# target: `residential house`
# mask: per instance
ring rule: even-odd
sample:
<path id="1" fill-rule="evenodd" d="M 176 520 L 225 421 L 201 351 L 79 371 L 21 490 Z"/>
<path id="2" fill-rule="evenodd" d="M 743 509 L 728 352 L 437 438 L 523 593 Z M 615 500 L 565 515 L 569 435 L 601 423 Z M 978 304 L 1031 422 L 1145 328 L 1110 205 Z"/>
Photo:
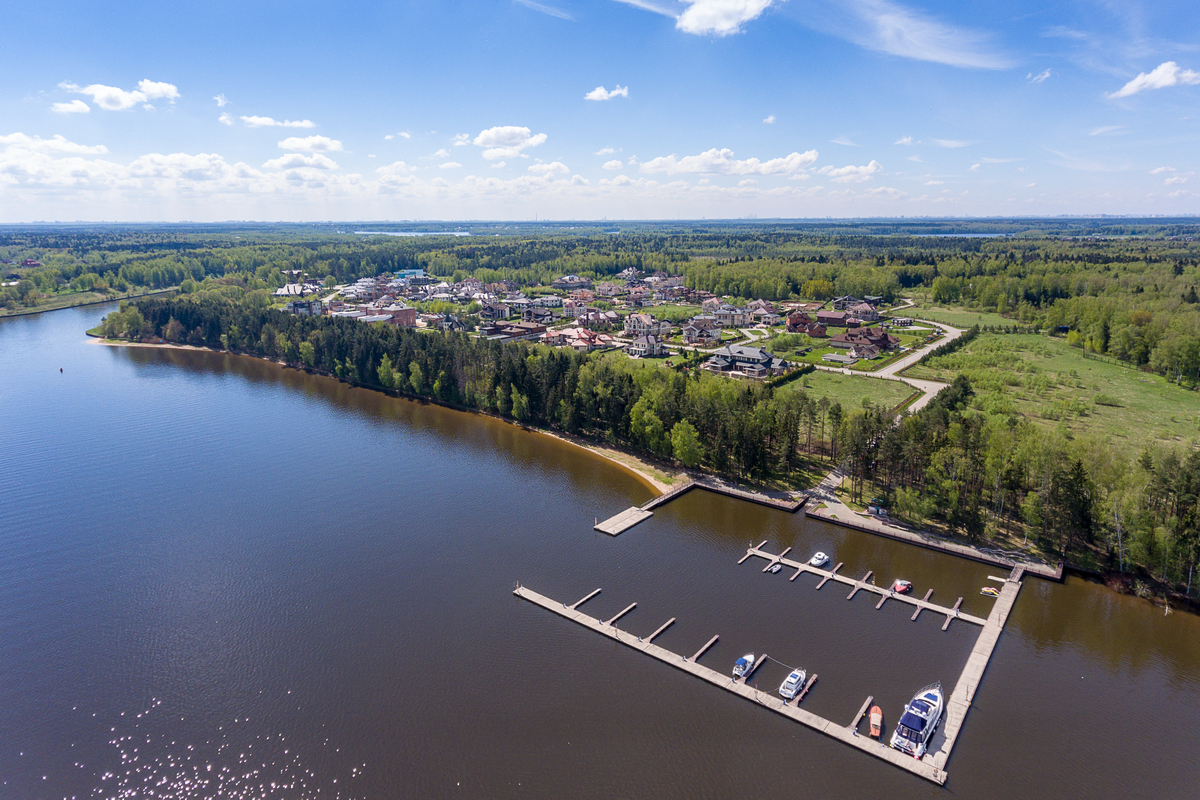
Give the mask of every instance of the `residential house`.
<path id="1" fill-rule="evenodd" d="M 592 281 L 577 275 L 571 274 L 562 276 L 554 281 L 551 285 L 556 289 L 567 291 L 592 287 Z"/>
<path id="2" fill-rule="evenodd" d="M 509 323 L 495 323 L 484 330 L 484 334 L 489 338 L 503 343 L 508 342 L 540 339 L 547 331 L 546 326 L 533 322 L 522 321 Z"/>
<path id="3" fill-rule="evenodd" d="M 545 326 L 552 323 L 555 319 L 555 315 L 551 310 L 534 306 L 530 306 L 523 309 L 521 313 L 522 321 L 536 323 Z"/>
<path id="4" fill-rule="evenodd" d="M 691 345 L 708 345 L 718 343 L 721 338 L 720 329 L 714 325 L 702 324 L 693 321 L 683 325 L 682 332 L 683 343 Z"/>
<path id="5" fill-rule="evenodd" d="M 416 323 L 417 315 L 416 309 L 399 302 L 395 302 L 379 309 L 378 313 L 391 315 L 392 320 L 391 324 L 406 327 L 415 327 Z"/>
<path id="6" fill-rule="evenodd" d="M 790 366 L 789 362 L 770 353 L 763 348 L 734 345 L 730 345 L 716 351 L 712 357 L 704 365 L 707 369 L 723 372 L 739 372 L 750 377 L 764 377 L 785 372 Z"/>
<path id="7" fill-rule="evenodd" d="M 663 342 L 653 335 L 637 337 L 633 342 L 626 346 L 625 352 L 631 356 L 638 357 L 660 357 L 666 355 L 667 351 Z"/>
<path id="8" fill-rule="evenodd" d="M 787 329 L 788 333 L 801 333 L 806 328 L 814 323 L 813 318 L 803 311 L 793 311 L 787 315 Z"/>
<path id="9" fill-rule="evenodd" d="M 615 297 L 624 295 L 627 290 L 624 285 L 614 283 L 606 282 L 598 284 L 595 290 L 595 294 L 604 297 Z M 585 298 L 589 300 L 594 299 L 594 296 Z"/>
<path id="10" fill-rule="evenodd" d="M 620 315 L 615 311 L 604 311 L 593 308 L 588 308 L 576 318 L 579 325 L 589 328 L 606 327 L 611 327 L 620 324 Z"/>
<path id="11" fill-rule="evenodd" d="M 873 322 L 879 320 L 879 315 L 876 309 L 872 306 L 864 302 L 851 307 L 849 311 L 853 316 L 864 322 Z"/>
<path id="12" fill-rule="evenodd" d="M 862 300 L 853 296 L 844 296 L 833 299 L 832 303 L 833 309 L 839 311 L 847 311 L 853 306 L 857 305 L 863 302 Z"/>
<path id="13" fill-rule="evenodd" d="M 555 295 L 541 295 L 532 300 L 533 305 L 545 308 L 560 308 L 563 304 L 563 299 Z"/>
<path id="14" fill-rule="evenodd" d="M 875 296 L 867 295 L 863 297 L 864 302 L 872 306 L 872 307 L 876 307 L 882 304 L 885 299 L 881 296 Z"/>
<path id="15" fill-rule="evenodd" d="M 702 301 L 701 306 L 702 310 L 709 313 L 713 312 L 725 304 L 723 300 L 714 296 L 710 296 Z"/>
<path id="16" fill-rule="evenodd" d="M 757 299 L 748 303 L 746 307 L 751 313 L 756 311 L 769 312 L 776 312 L 777 310 L 775 306 L 769 302 L 761 299 Z"/>
<path id="17" fill-rule="evenodd" d="M 713 313 L 717 320 L 718 324 L 725 328 L 744 327 L 750 325 L 750 314 L 745 308 L 741 308 L 728 304 L 724 304 L 715 310 Z"/>
<path id="18" fill-rule="evenodd" d="M 510 318 L 512 313 L 510 308 L 505 304 L 497 302 L 486 302 L 482 304 L 479 315 L 483 320 L 498 320 Z"/>
<path id="19" fill-rule="evenodd" d="M 302 316 L 320 316 L 323 312 L 323 306 L 321 300 L 313 300 L 309 301 L 301 300 L 297 300 L 288 303 L 285 307 L 285 310 L 290 313 Z"/>
<path id="20" fill-rule="evenodd" d="M 816 322 L 827 327 L 846 327 L 846 323 L 848 316 L 846 312 L 842 311 L 818 311 Z"/>
<path id="21" fill-rule="evenodd" d="M 569 294 L 569 298 L 582 302 L 590 302 L 594 300 L 597 293 L 591 289 L 574 289 Z"/>
<path id="22" fill-rule="evenodd" d="M 855 344 L 849 349 L 848 354 L 852 357 L 864 360 L 869 360 L 878 357 L 880 353 L 880 349 L 874 345 L 868 344 Z"/>
<path id="23" fill-rule="evenodd" d="M 672 327 L 670 321 L 658 320 L 652 314 L 630 314 L 624 321 L 624 331 L 627 336 L 637 337 L 648 336 L 668 336 Z"/>
<path id="24" fill-rule="evenodd" d="M 830 345 L 848 349 L 856 345 L 871 345 L 876 347 L 880 350 L 890 351 L 899 346 L 899 339 L 886 331 L 877 327 L 875 328 L 860 328 L 847 330 L 830 338 Z"/>

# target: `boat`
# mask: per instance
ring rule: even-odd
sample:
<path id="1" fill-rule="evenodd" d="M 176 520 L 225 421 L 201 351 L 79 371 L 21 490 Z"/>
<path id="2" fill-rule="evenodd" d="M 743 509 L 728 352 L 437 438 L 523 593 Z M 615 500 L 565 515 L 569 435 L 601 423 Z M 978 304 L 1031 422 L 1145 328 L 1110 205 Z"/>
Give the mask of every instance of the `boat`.
<path id="1" fill-rule="evenodd" d="M 810 566 L 819 567 L 823 567 L 829 563 L 829 556 L 824 553 L 825 552 L 817 551 L 810 559 L 808 563 Z"/>
<path id="2" fill-rule="evenodd" d="M 882 710 L 877 704 L 871 707 L 869 714 L 870 728 L 870 736 L 878 740 L 881 736 L 883 715 Z"/>
<path id="3" fill-rule="evenodd" d="M 921 689 L 906 706 L 903 714 L 890 741 L 892 747 L 919 758 L 924 754 L 943 713 L 944 699 L 941 684 L 937 682 Z"/>
<path id="4" fill-rule="evenodd" d="M 735 678 L 739 678 L 744 677 L 755 663 L 755 654 L 749 653 L 736 660 L 732 673 Z"/>
<path id="5" fill-rule="evenodd" d="M 780 686 L 778 691 L 781 696 L 789 701 L 795 698 L 803 688 L 806 680 L 806 671 L 802 669 L 795 669 L 788 675 Z"/>
<path id="6" fill-rule="evenodd" d="M 912 586 L 911 582 L 901 579 L 897 579 L 892 586 L 892 591 L 898 594 L 906 594 L 911 593 L 913 587 Z"/>
<path id="7" fill-rule="evenodd" d="M 780 572 L 782 568 L 781 564 L 775 563 L 768 568 L 768 572 L 774 574 Z"/>
<path id="8" fill-rule="evenodd" d="M 999 590 L 993 587 L 988 586 L 980 588 L 981 594 L 989 596 L 994 598 L 998 598 L 1000 594 Z"/>

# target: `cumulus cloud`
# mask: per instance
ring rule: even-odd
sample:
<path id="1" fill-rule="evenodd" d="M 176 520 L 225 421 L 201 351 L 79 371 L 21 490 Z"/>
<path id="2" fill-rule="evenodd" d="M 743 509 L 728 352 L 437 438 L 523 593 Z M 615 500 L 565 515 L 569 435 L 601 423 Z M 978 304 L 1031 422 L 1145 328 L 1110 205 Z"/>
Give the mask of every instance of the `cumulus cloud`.
<path id="1" fill-rule="evenodd" d="M 430 158 L 444 158 L 450 156 L 450 151 L 445 148 L 439 148 Z"/>
<path id="2" fill-rule="evenodd" d="M 448 169 L 461 168 L 461 164 L 453 161 L 449 161 L 441 164 L 439 166 L 440 169 Z"/>
<path id="3" fill-rule="evenodd" d="M 1188 176 L 1173 176 L 1168 178 L 1164 180 L 1164 185 L 1169 185 L 1182 184 L 1188 181 Z"/>
<path id="4" fill-rule="evenodd" d="M 962 148 L 968 146 L 971 142 L 960 140 L 938 139 L 934 139 L 933 141 L 937 146 L 945 148 Z"/>
<path id="5" fill-rule="evenodd" d="M 776 121 L 776 117 L 772 114 L 762 120 L 763 124 L 774 124 Z"/>
<path id="6" fill-rule="evenodd" d="M 1051 70 L 1048 68 L 1042 72 L 1035 75 L 1032 73 L 1027 74 L 1027 79 L 1030 83 L 1039 84 L 1047 80 L 1052 74 Z"/>
<path id="7" fill-rule="evenodd" d="M 222 113 L 218 118 L 219 122 L 226 125 L 231 126 L 234 124 L 233 117 L 228 113 Z"/>
<path id="8" fill-rule="evenodd" d="M 470 135 L 466 133 L 461 133 L 454 136 L 453 140 L 453 146 L 457 147 L 470 145 Z"/>
<path id="9" fill-rule="evenodd" d="M 743 24 L 758 17 L 773 4 L 775 0 L 688 0 L 688 6 L 676 19 L 676 27 L 684 32 L 699 35 L 725 36 L 741 32 Z"/>
<path id="10" fill-rule="evenodd" d="M 611 147 L 604 147 L 595 152 L 596 156 L 611 154 L 616 151 Z"/>
<path id="11" fill-rule="evenodd" d="M 507 165 L 506 161 L 501 160 L 491 165 L 491 168 L 498 169 L 506 167 Z"/>
<path id="12" fill-rule="evenodd" d="M 46 153 L 101 154 L 109 152 L 104 145 L 89 146 L 71 142 L 61 135 L 55 135 L 50 139 L 43 139 L 37 136 L 29 136 L 23 133 L 18 132 L 8 135 L 0 135 L 0 144 L 11 149 L 20 149 L 33 152 Z"/>
<path id="13" fill-rule="evenodd" d="M 82 86 L 69 82 L 59 83 L 60 88 L 75 93 L 89 96 L 96 105 L 106 110 L 126 110 L 139 103 L 146 104 L 153 99 L 166 99 L 172 102 L 181 96 L 176 86 L 163 82 L 157 82 L 144 79 L 138 83 L 138 89 L 128 91 L 115 87 L 99 84 Z"/>
<path id="14" fill-rule="evenodd" d="M 544 175 L 564 174 L 569 172 L 569 168 L 561 162 L 555 161 L 556 162 L 535 164 L 528 167 L 528 171 L 535 174 Z"/>
<path id="15" fill-rule="evenodd" d="M 263 168 L 279 170 L 302 168 L 310 168 L 326 170 L 336 169 L 338 165 L 331 159 L 319 153 L 306 156 L 299 153 L 291 153 L 275 159 L 269 160 L 263 164 Z"/>
<path id="16" fill-rule="evenodd" d="M 969 167 L 969 171 L 974 172 L 978 172 L 981 167 L 981 163 L 975 163 Z"/>
<path id="17" fill-rule="evenodd" d="M 1154 175 L 1160 174 L 1168 172 L 1175 172 L 1176 168 L 1169 166 L 1162 166 L 1150 170 L 1149 174 Z"/>
<path id="18" fill-rule="evenodd" d="M 912 136 L 904 136 L 894 142 L 894 145 L 904 145 L 906 146 L 915 144 Z"/>
<path id="19" fill-rule="evenodd" d="M 220 109 L 230 104 L 230 102 L 223 93 L 222 93 L 212 98 L 217 104 Z"/>
<path id="20" fill-rule="evenodd" d="M 620 169 L 625 165 L 619 160 L 611 160 L 606 162 L 602 165 L 602 169 L 611 171 Z"/>
<path id="21" fill-rule="evenodd" d="M 52 105 L 52 111 L 59 113 L 90 113 L 90 107 L 83 100 L 75 99 L 68 103 L 61 102 L 57 102 Z"/>
<path id="22" fill-rule="evenodd" d="M 316 126 L 311 120 L 276 120 L 270 117 L 260 116 L 241 116 L 240 119 L 249 127 L 255 128 L 262 127 L 312 128 Z"/>
<path id="23" fill-rule="evenodd" d="M 871 179 L 873 175 L 881 171 L 882 167 L 877 161 L 873 160 L 869 164 L 862 166 L 856 166 L 850 165 L 838 168 L 826 166 L 818 170 L 818 174 L 827 175 L 835 182 L 842 183 L 863 182 Z"/>
<path id="24" fill-rule="evenodd" d="M 937 180 L 927 180 L 924 185 L 931 186 L 943 185 L 945 181 Z"/>
<path id="25" fill-rule="evenodd" d="M 812 165 L 818 157 L 817 150 L 809 150 L 804 153 L 794 152 L 785 157 L 761 161 L 756 158 L 741 160 L 735 159 L 733 150 L 713 148 L 700 154 L 678 158 L 674 154 L 653 159 L 642 164 L 640 168 L 642 172 L 674 174 L 777 175 L 791 175 Z"/>
<path id="26" fill-rule="evenodd" d="M 584 99 L 594 101 L 605 101 L 617 97 L 628 97 L 629 90 L 627 86 L 621 86 L 617 83 L 611 91 L 606 89 L 603 85 L 599 86 L 585 94 Z"/>
<path id="27" fill-rule="evenodd" d="M 475 145 L 486 148 L 483 153 L 484 158 L 490 160 L 518 157 L 529 157 L 522 150 L 540 145 L 548 139 L 546 133 L 533 134 L 528 127 L 514 126 L 496 126 L 482 131 L 473 141 Z"/>
<path id="28" fill-rule="evenodd" d="M 277 143 L 281 149 L 300 152 L 312 152 L 343 151 L 343 145 L 341 141 L 318 135 L 304 137 L 290 137 Z"/>
<path id="29" fill-rule="evenodd" d="M 1200 72 L 1181 68 L 1175 61 L 1166 61 L 1148 73 L 1141 73 L 1118 90 L 1106 95 L 1113 99 L 1131 96 L 1146 90 L 1165 88 L 1180 85 L 1191 85 L 1200 84 Z"/>
<path id="30" fill-rule="evenodd" d="M 397 161 L 390 164 L 381 166 L 375 169 L 377 174 L 388 178 L 412 174 L 417 171 L 418 167 L 407 164 L 403 161 Z"/>

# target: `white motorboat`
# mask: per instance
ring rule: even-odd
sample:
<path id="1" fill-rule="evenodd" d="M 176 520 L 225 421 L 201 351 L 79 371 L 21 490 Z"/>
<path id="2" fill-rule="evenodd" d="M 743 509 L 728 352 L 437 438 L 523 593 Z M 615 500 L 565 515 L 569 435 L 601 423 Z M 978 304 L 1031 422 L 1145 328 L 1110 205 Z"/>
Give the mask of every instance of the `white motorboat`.
<path id="1" fill-rule="evenodd" d="M 919 758 L 925 753 L 929 742 L 940 720 L 944 707 L 944 699 L 941 684 L 937 682 L 921 689 L 907 705 L 891 739 L 890 746 Z"/>
<path id="2" fill-rule="evenodd" d="M 825 567 L 829 562 L 829 556 L 823 552 L 817 551 L 808 562 L 809 566 L 820 567 Z"/>
<path id="3" fill-rule="evenodd" d="M 775 563 L 768 568 L 768 572 L 775 574 L 781 571 L 782 567 L 780 563 Z"/>
<path id="4" fill-rule="evenodd" d="M 779 688 L 778 693 L 785 699 L 790 701 L 795 698 L 802 689 L 806 680 L 806 671 L 802 669 L 795 669 L 787 676 Z"/>
<path id="5" fill-rule="evenodd" d="M 735 678 L 739 678 L 744 677 L 755 663 L 755 654 L 749 653 L 736 660 L 732 673 Z"/>

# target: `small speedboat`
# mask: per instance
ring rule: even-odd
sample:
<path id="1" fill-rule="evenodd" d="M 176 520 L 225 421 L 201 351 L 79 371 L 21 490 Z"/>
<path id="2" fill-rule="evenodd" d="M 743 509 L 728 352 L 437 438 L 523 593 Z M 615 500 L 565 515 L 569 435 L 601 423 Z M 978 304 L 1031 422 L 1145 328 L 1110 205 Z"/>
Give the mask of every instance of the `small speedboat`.
<path id="1" fill-rule="evenodd" d="M 878 740 L 881 736 L 883 716 L 882 709 L 877 705 L 871 707 L 869 715 L 870 729 L 870 736 Z"/>
<path id="2" fill-rule="evenodd" d="M 999 590 L 993 587 L 988 586 L 986 587 L 982 587 L 980 591 L 983 595 L 989 596 L 994 598 L 998 598 L 1000 594 Z"/>
<path id="3" fill-rule="evenodd" d="M 892 591 L 898 594 L 906 594 L 911 593 L 913 587 L 912 586 L 911 582 L 901 579 L 897 579 L 892 586 Z"/>
<path id="4" fill-rule="evenodd" d="M 774 574 L 780 572 L 782 568 L 781 564 L 776 563 L 768 568 L 768 572 Z"/>
<path id="5" fill-rule="evenodd" d="M 941 684 L 937 682 L 921 689 L 906 706 L 903 714 L 890 741 L 892 747 L 919 758 L 924 754 L 943 713 L 944 701 Z"/>
<path id="6" fill-rule="evenodd" d="M 818 567 L 823 567 L 829 563 L 829 556 L 824 553 L 825 552 L 817 551 L 807 563 L 811 566 Z"/>
<path id="7" fill-rule="evenodd" d="M 795 669 L 787 676 L 779 688 L 778 693 L 785 699 L 790 701 L 795 698 L 802 689 L 806 679 L 806 671 L 802 669 Z"/>
<path id="8" fill-rule="evenodd" d="M 746 675 L 755 662 L 755 654 L 749 653 L 736 660 L 732 673 L 735 678 L 740 678 Z"/>

